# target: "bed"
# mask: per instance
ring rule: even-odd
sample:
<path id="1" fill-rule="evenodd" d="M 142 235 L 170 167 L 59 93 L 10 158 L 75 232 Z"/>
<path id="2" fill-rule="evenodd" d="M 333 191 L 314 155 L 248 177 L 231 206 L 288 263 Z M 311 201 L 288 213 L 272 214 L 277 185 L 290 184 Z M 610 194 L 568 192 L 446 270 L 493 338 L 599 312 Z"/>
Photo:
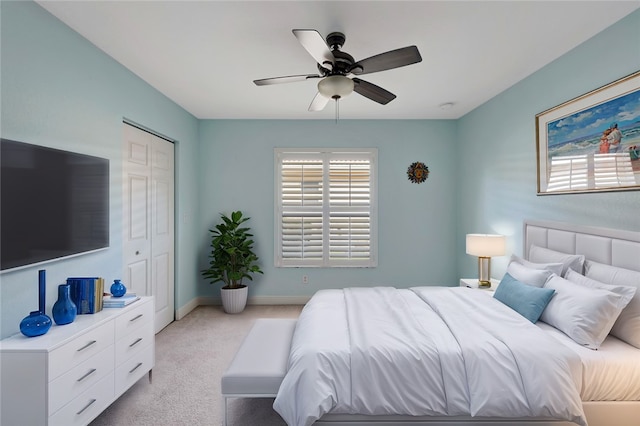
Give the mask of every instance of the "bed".
<path id="1" fill-rule="evenodd" d="M 552 222 L 526 221 L 523 231 L 523 258 L 514 256 L 496 294 L 469 288 L 421 287 L 406 289 L 383 287 L 319 291 L 304 308 L 294 333 L 287 371 L 273 406 L 289 425 L 321 425 L 342 426 L 358 424 L 385 426 L 400 424 L 423 425 L 469 425 L 474 424 L 627 426 L 637 425 L 640 418 L 640 305 L 640 267 L 640 233 Z M 536 293 L 536 301 L 524 307 L 509 306 L 509 296 L 521 291 Z M 528 312 L 543 293 L 547 299 L 534 322 Z M 539 278 L 539 270 L 547 274 L 542 286 L 528 281 Z"/>

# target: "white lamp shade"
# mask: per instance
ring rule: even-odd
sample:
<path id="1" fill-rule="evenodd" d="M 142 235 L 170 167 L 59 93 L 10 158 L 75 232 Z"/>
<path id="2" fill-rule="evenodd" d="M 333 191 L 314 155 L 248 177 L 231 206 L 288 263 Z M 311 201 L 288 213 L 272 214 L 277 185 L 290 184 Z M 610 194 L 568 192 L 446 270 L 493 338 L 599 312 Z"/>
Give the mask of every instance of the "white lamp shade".
<path id="1" fill-rule="evenodd" d="M 483 257 L 503 256 L 506 251 L 506 237 L 502 235 L 482 234 L 466 234 L 466 253 L 474 256 Z"/>
<path id="2" fill-rule="evenodd" d="M 342 98 L 352 93 L 354 89 L 354 84 L 353 80 L 347 77 L 339 75 L 325 77 L 318 84 L 318 92 L 325 97 L 330 99 L 337 98 Z"/>

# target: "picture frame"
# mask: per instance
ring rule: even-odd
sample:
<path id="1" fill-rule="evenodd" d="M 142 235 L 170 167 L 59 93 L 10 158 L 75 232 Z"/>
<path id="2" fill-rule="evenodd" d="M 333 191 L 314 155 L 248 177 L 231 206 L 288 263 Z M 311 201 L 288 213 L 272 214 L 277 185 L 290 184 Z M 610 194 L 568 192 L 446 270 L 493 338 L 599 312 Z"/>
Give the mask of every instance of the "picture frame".
<path id="1" fill-rule="evenodd" d="M 537 195 L 562 194 L 613 191 L 640 190 L 640 70 L 620 79 L 536 115 Z"/>

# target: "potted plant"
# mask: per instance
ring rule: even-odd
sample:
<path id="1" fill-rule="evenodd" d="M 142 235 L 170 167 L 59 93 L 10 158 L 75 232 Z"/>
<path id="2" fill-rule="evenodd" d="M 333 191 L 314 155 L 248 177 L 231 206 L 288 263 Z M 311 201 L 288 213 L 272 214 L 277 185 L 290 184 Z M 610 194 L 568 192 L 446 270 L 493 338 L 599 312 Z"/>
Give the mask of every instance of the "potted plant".
<path id="1" fill-rule="evenodd" d="M 263 273 L 257 264 L 258 258 L 253 251 L 253 236 L 250 232 L 250 228 L 240 226 L 251 218 L 243 216 L 241 211 L 234 211 L 229 217 L 221 213 L 222 222 L 216 225 L 214 229 L 209 230 L 212 234 L 209 268 L 202 270 L 202 275 L 209 280 L 211 284 L 222 281 L 224 285 L 221 290 L 221 295 L 223 307 L 226 313 L 238 313 L 243 311 L 246 305 L 248 290 L 247 286 L 242 283 L 243 278 L 253 279 L 251 274 L 258 273 Z"/>

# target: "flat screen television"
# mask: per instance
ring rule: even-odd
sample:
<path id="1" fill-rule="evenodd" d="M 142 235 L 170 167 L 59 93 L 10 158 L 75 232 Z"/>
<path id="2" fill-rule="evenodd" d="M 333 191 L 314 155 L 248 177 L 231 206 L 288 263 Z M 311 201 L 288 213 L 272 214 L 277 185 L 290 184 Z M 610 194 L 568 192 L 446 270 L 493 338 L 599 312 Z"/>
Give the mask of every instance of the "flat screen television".
<path id="1" fill-rule="evenodd" d="M 3 271 L 109 247 L 109 160 L 102 158 L 4 139 L 0 139 L 0 231 L 1 237 L 0 262 Z"/>

